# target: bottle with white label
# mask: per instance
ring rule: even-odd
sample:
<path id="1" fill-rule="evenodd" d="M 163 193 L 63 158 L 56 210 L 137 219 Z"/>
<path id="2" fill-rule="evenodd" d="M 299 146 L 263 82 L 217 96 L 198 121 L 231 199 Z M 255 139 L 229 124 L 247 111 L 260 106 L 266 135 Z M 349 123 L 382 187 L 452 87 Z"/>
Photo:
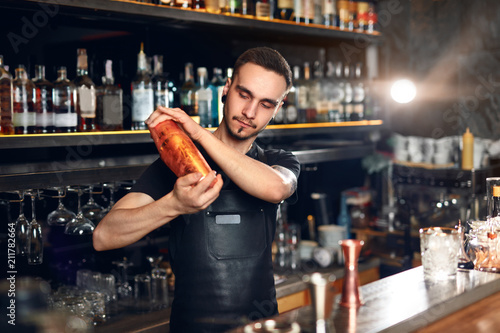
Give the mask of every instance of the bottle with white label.
<path id="1" fill-rule="evenodd" d="M 75 107 L 76 103 L 76 87 L 71 81 L 67 79 L 67 72 L 66 67 L 60 67 L 57 72 L 58 74 L 58 78 L 54 83 L 52 101 L 53 99 L 54 119 L 55 131 L 59 133 L 77 132 L 78 118 Z"/>
<path id="2" fill-rule="evenodd" d="M 54 133 L 54 118 L 52 98 L 52 91 L 53 87 L 52 83 L 45 78 L 45 66 L 41 65 L 37 65 L 35 68 L 35 78 L 33 79 L 36 89 L 36 99 L 35 103 L 36 121 L 36 133 Z"/>
<path id="3" fill-rule="evenodd" d="M 96 117 L 96 86 L 88 74 L 88 65 L 86 49 L 77 49 L 77 75 L 73 82 L 75 84 L 77 92 L 77 101 L 76 108 L 79 119 L 79 131 L 97 131 L 98 129 Z"/>
<path id="4" fill-rule="evenodd" d="M 98 121 L 100 129 L 104 131 L 123 130 L 123 94 L 122 89 L 114 84 L 114 78 L 112 68 L 112 60 L 106 60 L 105 65 L 105 76 L 102 77 L 102 81 L 103 85 L 97 89 L 97 111 Z"/>
<path id="5" fill-rule="evenodd" d="M 34 107 L 35 97 L 35 86 L 28 76 L 24 66 L 20 65 L 15 71 L 15 78 L 13 81 L 13 123 L 15 134 L 31 134 L 35 133 L 36 119 L 36 115 Z"/>
<path id="6" fill-rule="evenodd" d="M 147 129 L 145 121 L 154 110 L 154 92 L 151 78 L 147 69 L 147 60 L 146 55 L 144 52 L 144 44 L 141 42 L 141 48 L 138 57 L 138 62 L 136 78 L 134 80 L 131 85 L 132 97 L 132 130 L 143 130 Z"/>

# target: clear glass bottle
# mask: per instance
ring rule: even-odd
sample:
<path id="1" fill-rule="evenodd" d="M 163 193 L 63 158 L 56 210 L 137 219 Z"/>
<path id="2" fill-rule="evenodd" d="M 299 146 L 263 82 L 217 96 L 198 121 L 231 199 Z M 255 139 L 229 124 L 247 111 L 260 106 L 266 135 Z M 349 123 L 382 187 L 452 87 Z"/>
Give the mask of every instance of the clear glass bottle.
<path id="1" fill-rule="evenodd" d="M 307 121 L 308 98 L 309 90 L 305 80 L 301 77 L 300 72 L 300 66 L 293 66 L 293 72 L 294 80 L 296 88 L 296 104 L 298 112 L 298 116 L 297 123 L 306 123 Z"/>
<path id="2" fill-rule="evenodd" d="M 163 70 L 163 55 L 153 55 L 153 74 L 152 79 L 154 94 L 154 100 L 155 108 L 158 108 L 160 106 L 166 107 L 168 108 L 173 107 L 173 96 L 170 92 L 169 80 Z"/>
<path id="3" fill-rule="evenodd" d="M 13 125 L 15 134 L 35 134 L 36 119 L 36 115 L 34 107 L 35 99 L 35 86 L 29 78 L 24 66 L 20 64 L 15 71 L 15 78 L 13 81 Z"/>
<path id="4" fill-rule="evenodd" d="M 208 77 L 207 68 L 203 67 L 199 67 L 197 70 L 198 78 L 197 90 L 195 91 L 196 107 L 198 111 L 198 115 L 200 118 L 200 125 L 203 127 L 211 127 L 212 121 L 212 90 L 208 86 Z"/>
<path id="5" fill-rule="evenodd" d="M 328 79 L 326 88 L 328 92 L 328 114 L 330 122 L 339 122 L 343 121 L 343 108 L 341 103 L 344 98 L 344 87 L 342 79 L 342 71 L 343 67 L 341 62 L 338 62 L 334 65 L 330 63 L 329 66 L 331 66 L 331 70 L 328 70 L 327 79 Z"/>
<path id="6" fill-rule="evenodd" d="M 79 131 L 85 132 L 98 130 L 96 115 L 96 86 L 88 74 L 88 61 L 86 49 L 77 49 L 77 65 L 76 76 L 73 82 L 76 88 L 77 94 L 77 100 L 76 109 L 79 120 Z"/>
<path id="7" fill-rule="evenodd" d="M 285 97 L 285 102 L 283 107 L 284 109 L 284 122 L 288 124 L 298 123 L 298 115 L 296 91 L 296 84 L 294 81 L 293 84 L 286 98 Z"/>
<path id="8" fill-rule="evenodd" d="M 36 65 L 35 70 L 35 78 L 33 79 L 36 89 L 36 100 L 35 104 L 36 120 L 36 133 L 53 133 L 55 130 L 52 96 L 53 84 L 45 78 L 45 66 L 41 65 Z"/>
<path id="9" fill-rule="evenodd" d="M 147 60 L 146 55 L 144 52 L 144 44 L 141 42 L 141 48 L 138 57 L 137 73 L 135 78 L 131 85 L 132 97 L 132 130 L 146 130 L 147 128 L 145 121 L 154 110 L 154 94 L 152 81 L 147 69 Z"/>
<path id="10" fill-rule="evenodd" d="M 98 123 L 101 130 L 106 131 L 116 131 L 123 130 L 123 90 L 114 83 L 114 77 L 112 69 L 112 60 L 106 60 L 105 65 L 105 76 L 102 77 L 102 86 L 98 87 L 97 92 L 97 111 Z"/>
<path id="11" fill-rule="evenodd" d="M 14 134 L 14 128 L 12 123 L 13 111 L 13 89 L 12 76 L 4 65 L 4 60 L 2 55 L 0 55 L 0 134 L 5 135 L 9 135 Z"/>
<path id="12" fill-rule="evenodd" d="M 304 76 L 305 84 L 307 87 L 307 99 L 306 106 L 307 104 L 306 115 L 306 122 L 315 122 L 317 113 L 317 102 L 319 98 L 319 93 L 318 84 L 317 80 L 313 79 L 309 62 L 304 62 Z"/>
<path id="13" fill-rule="evenodd" d="M 336 1 L 334 0 L 322 0 L 322 11 L 323 19 L 322 24 L 328 27 L 332 27 L 336 26 Z"/>
<path id="14" fill-rule="evenodd" d="M 212 118 L 211 122 L 213 127 L 219 127 L 219 121 L 222 117 L 224 104 L 222 102 L 222 98 L 223 90 L 226 81 L 223 76 L 221 68 L 213 68 L 213 77 L 208 87 L 212 90 L 212 105 L 211 109 L 212 113 Z"/>
<path id="15" fill-rule="evenodd" d="M 351 120 L 356 121 L 364 119 L 364 113 L 365 105 L 364 107 L 365 97 L 365 90 L 364 83 L 362 77 L 362 63 L 357 63 L 355 67 L 355 75 L 353 89 L 353 111 L 351 115 Z"/>
<path id="16" fill-rule="evenodd" d="M 197 111 L 195 107 L 195 97 L 196 85 L 194 80 L 193 67 L 193 63 L 186 63 L 185 65 L 184 78 L 184 82 L 181 88 L 180 95 L 180 99 L 181 109 L 185 111 L 188 115 L 193 116 L 198 116 Z"/>
<path id="17" fill-rule="evenodd" d="M 67 72 L 66 67 L 60 67 L 57 72 L 58 76 L 57 80 L 54 82 L 53 93 L 54 123 L 56 132 L 61 133 L 76 132 L 78 124 L 78 116 L 76 110 L 76 103 L 77 95 L 75 86 L 71 81 L 67 79 Z"/>
<path id="18" fill-rule="evenodd" d="M 350 121 L 351 119 L 351 115 L 353 112 L 353 106 L 352 102 L 353 98 L 353 92 L 352 85 L 350 81 L 351 76 L 350 73 L 351 73 L 349 65 L 345 64 L 344 67 L 343 74 L 344 99 L 343 97 L 342 103 L 343 109 L 344 121 Z"/>

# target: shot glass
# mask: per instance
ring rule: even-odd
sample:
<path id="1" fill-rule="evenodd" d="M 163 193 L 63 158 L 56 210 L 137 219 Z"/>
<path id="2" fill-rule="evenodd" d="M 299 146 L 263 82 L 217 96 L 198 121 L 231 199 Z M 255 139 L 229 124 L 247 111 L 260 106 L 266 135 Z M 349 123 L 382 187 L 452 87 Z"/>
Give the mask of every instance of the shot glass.
<path id="1" fill-rule="evenodd" d="M 425 280 L 440 281 L 455 278 L 457 273 L 460 247 L 460 235 L 458 230 L 452 228 L 438 227 L 420 228 L 420 241 L 422 262 Z"/>

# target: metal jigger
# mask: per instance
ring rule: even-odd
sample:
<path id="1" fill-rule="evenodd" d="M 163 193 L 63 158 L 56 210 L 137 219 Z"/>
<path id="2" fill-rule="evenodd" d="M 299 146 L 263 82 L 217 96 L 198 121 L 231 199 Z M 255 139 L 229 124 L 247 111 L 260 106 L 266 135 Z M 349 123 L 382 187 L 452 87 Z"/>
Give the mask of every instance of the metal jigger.
<path id="1" fill-rule="evenodd" d="M 362 246 L 364 245 L 364 241 L 351 239 L 347 239 L 339 241 L 343 251 L 345 262 L 345 274 L 342 289 L 342 295 L 340 305 L 346 307 L 358 307 L 363 304 L 360 297 L 359 286 L 360 286 L 358 268 L 358 261 Z"/>
<path id="2" fill-rule="evenodd" d="M 329 326 L 328 321 L 331 314 L 333 306 L 333 289 L 331 285 L 331 282 L 335 281 L 335 276 L 331 275 L 327 278 L 316 272 L 310 275 L 303 276 L 303 281 L 308 284 L 311 296 L 312 305 L 315 317 L 316 328 L 315 333 L 329 333 L 335 330 Z"/>

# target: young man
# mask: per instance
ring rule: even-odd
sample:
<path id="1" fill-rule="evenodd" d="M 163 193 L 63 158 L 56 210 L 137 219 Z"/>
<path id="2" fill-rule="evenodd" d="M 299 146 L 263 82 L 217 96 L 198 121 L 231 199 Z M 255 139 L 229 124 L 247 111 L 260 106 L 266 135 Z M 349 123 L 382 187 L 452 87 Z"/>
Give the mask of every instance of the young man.
<path id="1" fill-rule="evenodd" d="M 171 332 L 221 332 L 249 320 L 254 320 L 278 314 L 272 267 L 271 246 L 274 237 L 278 204 L 295 193 L 300 166 L 293 154 L 280 150 L 263 150 L 254 142 L 257 136 L 267 125 L 282 105 L 283 101 L 291 86 L 291 70 L 285 59 L 274 49 L 262 47 L 248 50 L 239 57 L 235 64 L 233 77 L 228 79 L 223 91 L 224 115 L 220 125 L 213 134 L 198 125 L 180 109 L 158 108 L 146 122 L 150 129 L 165 119 L 174 119 L 197 144 L 215 173 L 200 180 L 201 174 L 191 174 L 177 178 L 159 158 L 148 168 L 129 193 L 121 199 L 95 229 L 93 237 L 95 249 L 99 251 L 118 248 L 134 243 L 160 226 L 170 223 L 169 248 L 170 260 L 176 279 L 170 326 Z"/>

